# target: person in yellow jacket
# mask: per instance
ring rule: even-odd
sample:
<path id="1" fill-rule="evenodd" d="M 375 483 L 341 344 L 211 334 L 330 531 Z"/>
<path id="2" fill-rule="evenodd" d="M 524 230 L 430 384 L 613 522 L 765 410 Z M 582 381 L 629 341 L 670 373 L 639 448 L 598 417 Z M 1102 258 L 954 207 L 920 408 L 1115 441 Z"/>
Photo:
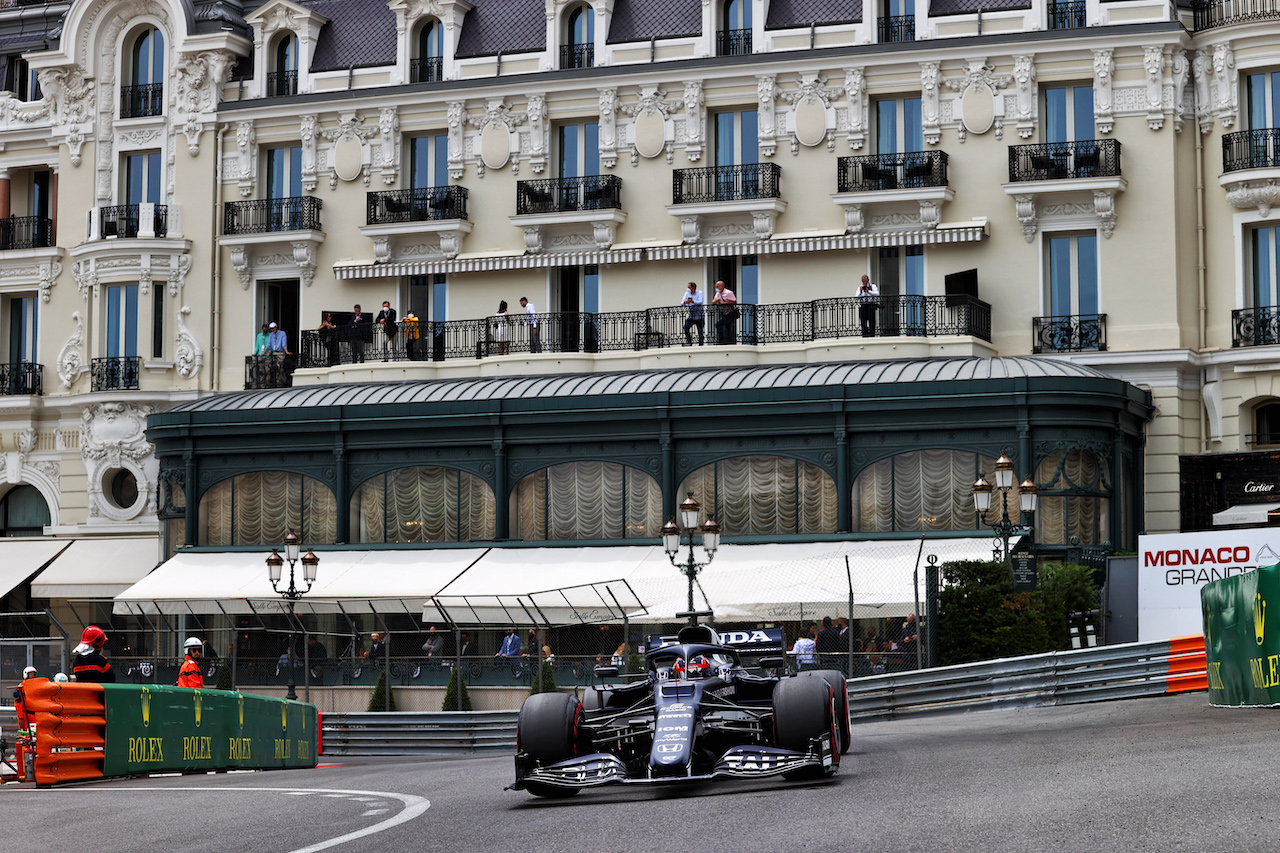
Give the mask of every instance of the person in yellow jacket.
<path id="1" fill-rule="evenodd" d="M 186 655 L 184 662 L 180 670 L 177 686 L 195 688 L 204 688 L 204 682 L 200 664 L 203 643 L 199 638 L 189 637 L 184 644 Z"/>

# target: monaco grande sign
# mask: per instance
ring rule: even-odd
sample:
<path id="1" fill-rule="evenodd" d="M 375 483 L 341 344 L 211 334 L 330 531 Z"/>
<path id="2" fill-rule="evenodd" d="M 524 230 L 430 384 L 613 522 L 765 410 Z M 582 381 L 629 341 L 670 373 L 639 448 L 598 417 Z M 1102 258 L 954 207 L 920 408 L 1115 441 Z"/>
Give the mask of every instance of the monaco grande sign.
<path id="1" fill-rule="evenodd" d="M 1254 529 L 1140 536 L 1138 566 L 1138 641 L 1147 642 L 1203 633 L 1200 589 L 1209 582 L 1245 573 L 1259 567 L 1280 563 L 1280 530 Z"/>

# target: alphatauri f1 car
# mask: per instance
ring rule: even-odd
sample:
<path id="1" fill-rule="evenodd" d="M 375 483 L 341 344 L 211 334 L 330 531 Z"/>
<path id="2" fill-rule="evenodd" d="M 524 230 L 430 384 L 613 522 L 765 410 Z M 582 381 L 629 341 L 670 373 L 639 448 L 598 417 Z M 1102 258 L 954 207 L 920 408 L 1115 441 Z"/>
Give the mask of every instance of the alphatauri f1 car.
<path id="1" fill-rule="evenodd" d="M 690 625 L 662 646 L 651 642 L 645 657 L 647 679 L 590 688 L 582 698 L 556 692 L 530 695 L 519 712 L 514 787 L 542 797 L 565 797 L 585 788 L 615 783 L 676 783 L 734 777 L 814 778 L 834 774 L 851 741 L 845 677 L 837 671 L 811 671 L 786 675 L 785 659 L 761 660 L 763 675 L 748 671 L 735 644 L 728 644 L 707 625 Z"/>

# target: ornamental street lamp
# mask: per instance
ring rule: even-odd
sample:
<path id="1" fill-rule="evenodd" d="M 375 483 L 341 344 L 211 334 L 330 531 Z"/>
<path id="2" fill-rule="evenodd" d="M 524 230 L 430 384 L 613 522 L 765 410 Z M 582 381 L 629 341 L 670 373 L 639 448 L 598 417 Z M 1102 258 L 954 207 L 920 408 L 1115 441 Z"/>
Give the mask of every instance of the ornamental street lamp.
<path id="1" fill-rule="evenodd" d="M 974 507 L 985 525 L 991 528 L 1003 541 L 1003 562 L 1010 563 L 1010 538 L 1024 529 L 1030 532 L 1033 528 L 1033 517 L 1037 507 L 1037 487 L 1029 477 L 1019 485 L 1019 507 L 1022 513 L 1030 517 L 1025 525 L 1016 525 L 1011 521 L 1008 510 L 1008 496 L 1014 482 L 1013 463 L 1008 457 L 1002 454 L 995 464 L 995 488 L 1001 494 L 1002 518 L 994 523 L 986 521 L 985 515 L 991 508 L 993 485 L 981 476 L 973 485 L 972 494 Z"/>
<path id="2" fill-rule="evenodd" d="M 687 499 L 679 506 L 679 524 L 672 518 L 662 528 L 664 548 L 672 564 L 683 571 L 687 578 L 688 584 L 687 612 L 676 614 L 678 618 L 688 616 L 690 625 L 696 625 L 699 616 L 710 615 L 710 611 L 695 611 L 694 589 L 698 572 L 712 561 L 719 544 L 721 526 L 710 517 L 699 527 L 700 505 L 689 491 Z M 694 538 L 700 528 L 706 557 L 705 562 L 699 562 L 695 559 Z M 681 547 L 681 539 L 686 533 L 688 538 L 688 550 L 686 558 L 681 562 L 676 559 Z"/>
<path id="3" fill-rule="evenodd" d="M 295 606 L 298 600 L 311 589 L 317 577 L 319 559 L 310 548 L 306 554 L 299 557 L 300 541 L 296 534 L 290 533 L 285 538 L 285 546 L 286 556 L 282 558 L 275 547 L 266 559 L 270 581 L 274 591 L 287 601 L 291 632 L 290 644 L 287 657 L 288 665 L 288 686 L 286 699 L 296 700 L 294 669 L 294 659 L 296 640 Z M 304 590 L 295 584 L 295 565 L 300 561 L 303 567 L 303 578 L 307 584 Z M 281 589 L 284 559 L 288 560 L 290 570 L 287 588 Z"/>

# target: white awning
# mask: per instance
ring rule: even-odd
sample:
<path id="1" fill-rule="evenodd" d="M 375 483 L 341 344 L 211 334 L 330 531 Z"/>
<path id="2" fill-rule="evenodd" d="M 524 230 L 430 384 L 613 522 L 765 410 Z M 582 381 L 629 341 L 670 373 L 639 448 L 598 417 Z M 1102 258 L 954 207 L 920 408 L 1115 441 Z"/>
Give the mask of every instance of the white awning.
<path id="1" fill-rule="evenodd" d="M 836 236 L 786 237 L 758 240 L 697 243 L 673 247 L 647 250 L 648 260 L 689 259 L 735 255 L 793 253 L 910 245 L 927 245 L 981 241 L 987 234 L 987 223 L 985 219 L 967 223 L 944 224 L 932 229 L 916 229 L 886 232 L 858 232 Z"/>
<path id="2" fill-rule="evenodd" d="M 75 540 L 32 583 L 32 596 L 38 598 L 76 599 L 81 598 L 112 598 L 142 579 L 157 565 L 159 558 L 159 539 L 155 536 L 145 537 L 121 537 Z"/>
<path id="3" fill-rule="evenodd" d="M 1268 522 L 1268 512 L 1280 509 L 1280 502 L 1269 503 L 1236 505 L 1214 514 L 1212 518 L 1214 526 L 1229 526 L 1259 524 L 1264 524 Z"/>
<path id="4" fill-rule="evenodd" d="M 5 595 L 40 570 L 71 544 L 69 540 L 41 539 L 43 540 L 0 540 L 0 596 Z"/>
<path id="5" fill-rule="evenodd" d="M 411 261 L 382 264 L 370 262 L 364 263 L 334 264 L 333 272 L 338 280 L 475 272 L 486 272 L 522 269 L 627 263 L 642 261 L 643 254 L 641 249 L 624 249 L 577 252 L 554 252 L 527 254 L 520 252 L 497 254 L 460 255 L 455 258 L 423 261 Z"/>

